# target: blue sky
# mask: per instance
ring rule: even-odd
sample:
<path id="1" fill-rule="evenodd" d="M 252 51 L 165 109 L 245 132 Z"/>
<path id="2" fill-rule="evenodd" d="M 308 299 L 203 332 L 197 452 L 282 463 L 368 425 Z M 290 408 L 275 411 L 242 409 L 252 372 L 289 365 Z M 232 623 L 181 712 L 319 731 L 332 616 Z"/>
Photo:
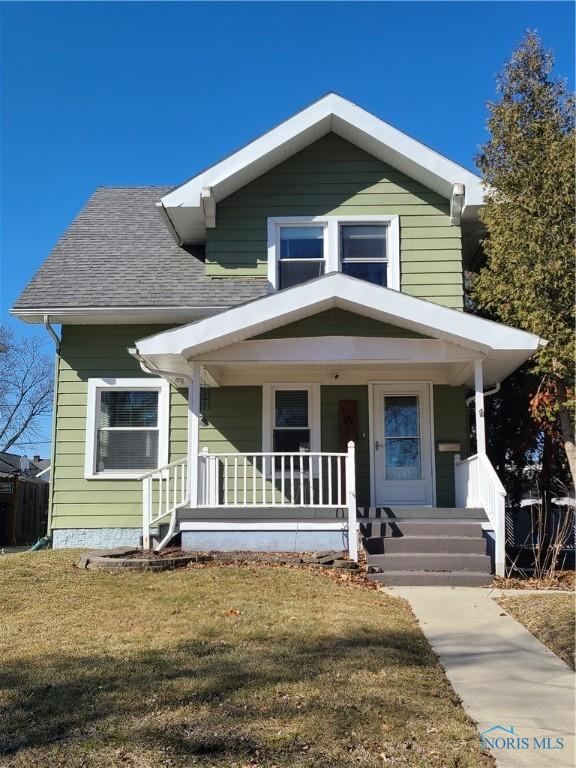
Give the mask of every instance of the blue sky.
<path id="1" fill-rule="evenodd" d="M 7 310 L 94 188 L 99 185 L 177 184 L 332 89 L 471 169 L 478 146 L 485 140 L 486 100 L 494 97 L 494 77 L 527 28 L 536 28 L 556 57 L 556 73 L 568 77 L 573 88 L 574 36 L 574 4 L 546 2 L 203 3 L 27 3 L 1 3 L 2 23 L 1 179 L 2 249 L 1 297 L 2 319 L 29 333 L 24 325 L 7 319 Z"/>

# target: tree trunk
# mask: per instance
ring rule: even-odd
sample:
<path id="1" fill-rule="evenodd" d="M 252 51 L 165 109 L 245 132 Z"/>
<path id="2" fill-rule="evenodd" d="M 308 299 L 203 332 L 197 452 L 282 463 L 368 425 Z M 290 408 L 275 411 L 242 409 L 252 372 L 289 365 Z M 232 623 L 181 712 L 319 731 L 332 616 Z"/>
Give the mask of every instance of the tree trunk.
<path id="1" fill-rule="evenodd" d="M 576 484 L 576 450 L 574 425 L 570 411 L 566 405 L 567 394 L 565 381 L 558 380 L 557 383 L 559 411 L 559 417 L 564 446 L 572 479 L 572 492 Z"/>

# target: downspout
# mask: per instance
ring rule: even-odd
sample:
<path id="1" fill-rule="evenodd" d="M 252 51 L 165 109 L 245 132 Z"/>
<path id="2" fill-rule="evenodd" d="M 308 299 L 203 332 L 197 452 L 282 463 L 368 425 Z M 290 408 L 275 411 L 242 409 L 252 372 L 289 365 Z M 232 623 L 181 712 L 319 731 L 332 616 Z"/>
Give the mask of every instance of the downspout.
<path id="1" fill-rule="evenodd" d="M 492 388 L 484 391 L 484 396 L 485 398 L 495 394 L 499 392 L 501 387 L 501 383 L 499 382 Z M 468 397 L 465 401 L 466 406 L 469 406 L 475 399 L 475 395 L 471 395 L 473 396 Z"/>
<path id="2" fill-rule="evenodd" d="M 51 477 L 49 495 L 48 517 L 46 537 L 51 540 L 52 534 L 52 523 L 53 501 L 55 482 L 56 435 L 56 429 L 58 398 L 59 372 L 61 340 L 50 323 L 49 315 L 45 314 L 43 319 L 44 327 L 54 342 L 55 348 L 54 382 L 53 391 L 53 410 L 51 430 Z"/>

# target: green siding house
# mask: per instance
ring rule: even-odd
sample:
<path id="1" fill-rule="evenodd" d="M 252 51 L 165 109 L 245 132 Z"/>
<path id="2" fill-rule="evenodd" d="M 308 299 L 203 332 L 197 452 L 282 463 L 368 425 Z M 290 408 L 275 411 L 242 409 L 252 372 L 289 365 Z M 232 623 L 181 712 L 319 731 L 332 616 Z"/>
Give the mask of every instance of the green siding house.
<path id="1" fill-rule="evenodd" d="M 343 549 L 355 560 L 362 545 L 379 579 L 390 583 L 446 583 L 482 583 L 491 568 L 505 572 L 504 491 L 486 455 L 483 402 L 486 394 L 537 350 L 541 340 L 521 330 L 493 323 L 464 312 L 463 274 L 483 235 L 478 215 L 484 196 L 480 178 L 334 93 L 327 95 L 248 145 L 178 187 L 98 188 L 24 291 L 12 311 L 25 322 L 63 326 L 57 350 L 50 525 L 54 547 L 132 545 L 161 548 L 175 542 L 188 549 L 293 551 Z M 466 398 L 474 399 L 475 447 L 471 454 Z"/>

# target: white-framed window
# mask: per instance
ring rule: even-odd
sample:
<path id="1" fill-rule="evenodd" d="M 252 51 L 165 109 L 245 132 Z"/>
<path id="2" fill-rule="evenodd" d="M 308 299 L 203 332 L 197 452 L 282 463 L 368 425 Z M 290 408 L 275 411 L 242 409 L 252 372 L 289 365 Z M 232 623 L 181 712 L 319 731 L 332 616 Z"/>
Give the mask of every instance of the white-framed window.
<path id="1" fill-rule="evenodd" d="M 168 463 L 169 385 L 165 380 L 145 378 L 107 379 L 88 379 L 85 468 L 85 479 L 133 479 Z"/>
<path id="2" fill-rule="evenodd" d="M 262 451 L 267 452 L 287 453 L 316 452 L 320 451 L 320 384 L 265 384 L 263 388 L 263 420 Z"/>
<path id="3" fill-rule="evenodd" d="M 282 290 L 330 272 L 340 271 L 353 277 L 396 290 L 400 290 L 399 216 L 358 216 L 275 217 L 268 219 L 268 278 L 273 290 Z"/>

